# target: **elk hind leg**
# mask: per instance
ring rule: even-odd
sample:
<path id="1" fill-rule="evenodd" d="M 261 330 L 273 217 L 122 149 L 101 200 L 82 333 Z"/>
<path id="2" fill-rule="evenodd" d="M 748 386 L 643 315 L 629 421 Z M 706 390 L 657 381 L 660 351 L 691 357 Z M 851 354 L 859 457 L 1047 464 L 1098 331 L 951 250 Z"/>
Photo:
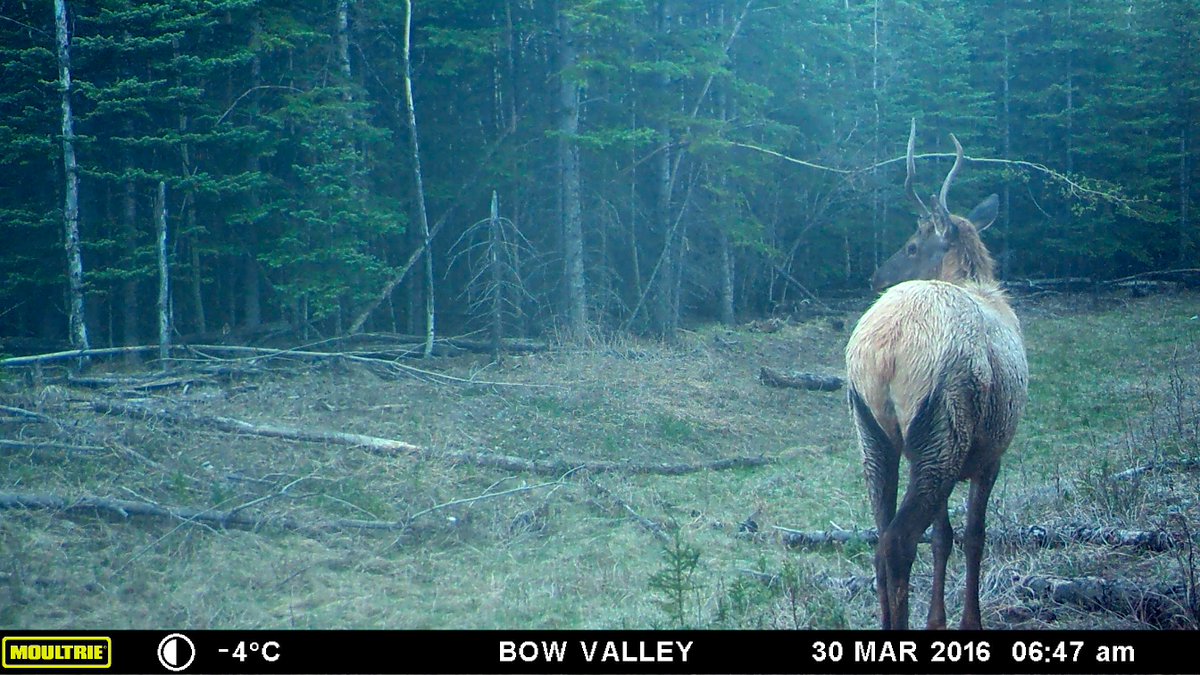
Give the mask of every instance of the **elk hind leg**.
<path id="1" fill-rule="evenodd" d="M 904 499 L 880 544 L 880 549 L 885 555 L 891 606 L 889 611 L 894 628 L 907 628 L 909 580 L 919 538 L 937 517 L 938 523 L 935 535 L 935 572 L 940 562 L 940 573 L 935 573 L 935 595 L 931 604 L 930 622 L 938 618 L 934 612 L 941 613 L 940 623 L 944 624 L 944 600 L 941 596 L 944 580 L 944 571 L 950 544 L 945 541 L 949 532 L 947 503 L 956 481 L 959 469 L 952 458 L 964 456 L 959 447 L 965 440 L 953 431 L 950 408 L 955 402 L 946 396 L 945 388 L 940 385 L 934 387 L 922 402 L 909 424 L 905 438 L 905 453 L 910 463 L 910 479 Z"/>
<path id="2" fill-rule="evenodd" d="M 983 469 L 971 481 L 966 525 L 964 531 L 963 546 L 966 562 L 965 594 L 963 615 L 961 623 L 961 629 L 982 629 L 979 596 L 980 570 L 984 546 L 986 525 L 985 521 L 986 511 L 991 492 L 999 471 L 999 460 Z"/>
<path id="3" fill-rule="evenodd" d="M 876 588 L 880 604 L 882 629 L 893 628 L 894 618 L 890 611 L 890 597 L 886 559 L 882 545 L 884 536 L 896 513 L 900 448 L 890 435 L 883 430 L 872 411 L 855 389 L 850 388 L 848 396 L 853 413 L 862 451 L 864 470 L 880 545 L 876 547 L 875 562 Z"/>
<path id="4" fill-rule="evenodd" d="M 948 513 L 947 505 L 943 504 L 940 510 L 940 514 L 934 519 L 932 538 L 933 566 L 933 579 L 931 600 L 927 624 L 927 629 L 946 629 L 946 617 L 944 596 L 945 580 L 947 564 L 953 545 L 953 533 Z"/>

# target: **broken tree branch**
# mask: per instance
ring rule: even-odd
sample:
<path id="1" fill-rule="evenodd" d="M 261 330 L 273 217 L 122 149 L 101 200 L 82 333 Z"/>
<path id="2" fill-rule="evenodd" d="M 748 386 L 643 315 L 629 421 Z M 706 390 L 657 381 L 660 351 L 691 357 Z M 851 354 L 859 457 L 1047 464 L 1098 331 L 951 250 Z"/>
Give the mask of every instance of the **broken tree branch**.
<path id="1" fill-rule="evenodd" d="M 614 511 L 622 512 L 643 528 L 649 532 L 662 542 L 668 542 L 670 538 L 666 526 L 642 515 L 628 503 L 594 480 L 588 480 L 589 484 L 593 491 L 609 503 L 608 507 L 594 500 L 589 500 L 604 511 L 610 512 Z"/>
<path id="2" fill-rule="evenodd" d="M 1153 471 L 1183 469 L 1188 470 L 1200 467 L 1200 459 L 1184 459 L 1182 460 L 1171 460 L 1143 465 L 1128 469 L 1109 476 L 1109 480 L 1118 481 L 1132 479 Z"/>

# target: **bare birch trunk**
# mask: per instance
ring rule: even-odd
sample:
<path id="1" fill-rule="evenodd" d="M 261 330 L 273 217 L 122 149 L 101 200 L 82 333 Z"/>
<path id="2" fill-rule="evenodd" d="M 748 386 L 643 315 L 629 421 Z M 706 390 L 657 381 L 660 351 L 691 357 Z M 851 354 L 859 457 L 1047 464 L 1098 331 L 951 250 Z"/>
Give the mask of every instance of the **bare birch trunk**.
<path id="1" fill-rule="evenodd" d="M 171 338 L 171 316 L 167 236 L 166 189 L 165 182 L 160 181 L 155 203 L 158 266 L 159 276 L 158 299 L 159 357 L 165 369 L 169 353 Z"/>
<path id="2" fill-rule="evenodd" d="M 122 231 L 123 245 L 129 256 L 127 276 L 119 282 L 121 291 L 122 344 L 126 346 L 138 345 L 142 343 L 138 328 L 140 312 L 134 256 L 137 245 L 137 212 L 136 189 L 133 178 L 127 178 L 123 184 L 122 206 L 123 216 Z M 141 359 L 139 354 L 131 352 L 126 354 L 125 360 L 128 365 L 140 364 Z M 127 171 L 132 169 L 132 161 L 126 155 L 125 164 Z"/>
<path id="3" fill-rule="evenodd" d="M 55 0 L 57 54 L 59 70 L 59 85 L 62 97 L 62 137 L 65 181 L 64 214 L 64 242 L 68 271 L 69 336 L 72 346 L 78 349 L 89 349 L 84 307 L 83 269 L 79 231 L 78 182 L 78 170 L 74 147 L 73 119 L 70 99 L 71 89 L 71 79 L 66 0 Z"/>
<path id="4" fill-rule="evenodd" d="M 670 209 L 673 188 L 671 140 L 671 130 L 667 117 L 667 110 L 659 111 L 661 119 L 654 127 L 659 144 L 654 161 L 655 182 L 657 187 L 653 217 L 654 227 L 663 233 L 663 249 L 658 266 L 658 275 L 647 283 L 653 284 L 652 321 L 654 330 L 662 337 L 669 338 L 674 335 L 674 314 L 672 306 L 674 283 L 672 276 L 674 257 L 674 231 L 671 226 Z M 656 31 L 665 38 L 670 31 L 670 0 L 659 0 Z M 667 95 L 671 84 L 669 75 L 663 73 L 658 78 L 657 84 L 661 89 L 663 95 Z"/>
<path id="5" fill-rule="evenodd" d="M 350 0 L 338 0 L 337 11 L 336 40 L 339 62 L 339 67 L 348 85 L 352 76 L 349 52 L 349 18 Z M 348 87 L 343 97 L 348 101 L 350 96 Z"/>
<path id="6" fill-rule="evenodd" d="M 424 356 L 428 359 L 432 354 L 435 335 L 435 318 L 434 281 L 432 263 L 431 237 L 426 208 L 420 157 L 418 132 L 413 95 L 410 52 L 411 51 L 412 0 L 406 0 L 405 4 L 406 8 L 403 51 L 405 99 L 410 140 L 411 158 L 416 194 L 418 222 L 423 239 L 426 289 L 425 297 L 426 337 Z"/>
<path id="7" fill-rule="evenodd" d="M 583 257 L 583 242 L 581 218 L 580 173 L 578 148 L 576 137 L 578 133 L 580 108 L 579 85 L 573 72 L 578 59 L 574 30 L 565 12 L 560 8 L 558 15 L 559 47 L 559 96 L 560 108 L 558 150 L 562 199 L 561 215 L 568 314 L 568 328 L 573 337 L 580 337 L 586 332 L 587 320 L 586 292 Z"/>
<path id="8" fill-rule="evenodd" d="M 491 334 L 492 356 L 495 361 L 500 362 L 503 336 L 503 301 L 504 291 L 503 274 L 500 261 L 500 248 L 504 245 L 499 216 L 498 194 L 493 189 L 490 210 L 489 233 L 489 260 L 490 290 L 492 294 L 490 311 L 491 317 Z"/>

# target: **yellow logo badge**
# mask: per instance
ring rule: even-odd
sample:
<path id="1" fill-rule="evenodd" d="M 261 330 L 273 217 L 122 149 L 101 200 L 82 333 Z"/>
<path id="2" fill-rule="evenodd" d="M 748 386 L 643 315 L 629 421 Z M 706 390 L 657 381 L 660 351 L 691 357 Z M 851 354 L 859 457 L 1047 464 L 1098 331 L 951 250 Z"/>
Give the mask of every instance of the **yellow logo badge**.
<path id="1" fill-rule="evenodd" d="M 111 668 L 111 637 L 52 637 L 20 636 L 18 637 L 4 637 L 2 647 L 2 665 L 6 669 Z"/>

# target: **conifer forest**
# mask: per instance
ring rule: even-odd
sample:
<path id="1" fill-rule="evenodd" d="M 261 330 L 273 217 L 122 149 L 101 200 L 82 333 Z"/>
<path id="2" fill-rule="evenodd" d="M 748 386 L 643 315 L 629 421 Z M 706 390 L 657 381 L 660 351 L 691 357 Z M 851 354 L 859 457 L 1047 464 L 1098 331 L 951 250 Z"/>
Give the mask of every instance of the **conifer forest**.
<path id="1" fill-rule="evenodd" d="M 1200 171 L 1200 0 L 0 0 L 0 629 L 843 629 L 848 628 L 1197 629 L 1200 616 Z M 747 672 L 791 672 L 796 648 L 745 650 Z M 433 648 L 446 672 L 485 672 L 451 642 Z M 405 645 L 370 673 L 425 662 Z"/>
<path id="2" fill-rule="evenodd" d="M 900 0 L 622 0 L 576 1 L 189 0 L 181 2 L 3 0 L 0 11 L 0 335 L 98 347 L 153 343 L 159 332 L 160 256 L 167 275 L 170 331 L 177 338 L 284 325 L 311 338 L 378 329 L 411 334 L 497 330 L 515 337 L 621 331 L 670 336 L 682 325 L 759 317 L 813 296 L 866 291 L 866 278 L 912 229 L 914 207 L 903 198 L 904 148 L 910 119 L 918 123 L 917 189 L 932 192 L 950 165 L 954 133 L 970 158 L 951 201 L 962 212 L 993 191 L 1001 196 L 999 222 L 987 239 L 1004 279 L 1084 277 L 1105 280 L 1197 263 L 1195 160 L 1200 63 L 1195 58 L 1200 8 L 1193 0 L 995 0 L 963 2 Z"/>

